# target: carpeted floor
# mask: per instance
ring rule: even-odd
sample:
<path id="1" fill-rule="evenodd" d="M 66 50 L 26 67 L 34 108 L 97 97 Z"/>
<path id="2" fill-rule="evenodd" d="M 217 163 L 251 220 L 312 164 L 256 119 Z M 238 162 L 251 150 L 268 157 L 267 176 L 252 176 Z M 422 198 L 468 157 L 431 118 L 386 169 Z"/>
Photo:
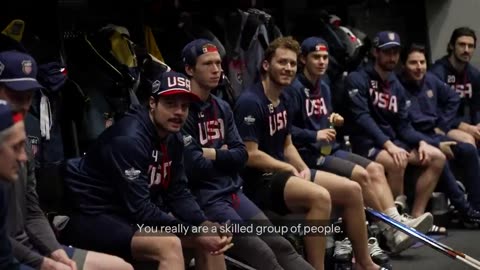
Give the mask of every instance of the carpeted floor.
<path id="1" fill-rule="evenodd" d="M 392 258 L 391 263 L 394 270 L 402 269 L 406 270 L 415 269 L 442 270 L 460 270 L 475 269 L 457 260 L 454 260 L 430 247 L 424 245 L 416 248 L 412 248 L 404 252 L 398 257 Z M 458 251 L 460 251 L 480 261 L 480 230 L 458 230 L 450 229 L 448 237 L 444 238 L 439 241 Z"/>

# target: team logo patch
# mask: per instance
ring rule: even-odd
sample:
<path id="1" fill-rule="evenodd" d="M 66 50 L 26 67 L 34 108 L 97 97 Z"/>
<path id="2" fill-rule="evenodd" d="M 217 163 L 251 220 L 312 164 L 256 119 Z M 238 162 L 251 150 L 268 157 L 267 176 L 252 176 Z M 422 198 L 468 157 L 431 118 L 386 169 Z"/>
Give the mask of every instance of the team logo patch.
<path id="1" fill-rule="evenodd" d="M 33 156 L 36 156 L 39 150 L 39 146 L 40 140 L 38 137 L 32 136 L 28 136 L 28 139 L 30 143 Z"/>
<path id="2" fill-rule="evenodd" d="M 218 52 L 218 50 L 216 46 L 212 44 L 204 44 L 206 45 L 202 46 L 202 51 L 203 53 L 214 52 Z"/>
<path id="3" fill-rule="evenodd" d="M 370 148 L 368 152 L 367 157 L 369 158 L 373 157 L 374 153 L 375 155 L 376 149 L 374 148 Z"/>
<path id="4" fill-rule="evenodd" d="M 22 70 L 25 75 L 29 75 L 32 71 L 33 70 L 32 63 L 30 60 L 25 60 L 23 61 L 22 62 Z"/>
<path id="5" fill-rule="evenodd" d="M 356 89 L 351 89 L 353 90 L 348 91 L 348 93 L 350 97 L 354 97 L 358 92 L 360 90 Z"/>
<path id="6" fill-rule="evenodd" d="M 3 73 L 5 66 L 1 61 L 0 64 L 0 75 Z"/>
<path id="7" fill-rule="evenodd" d="M 456 81 L 455 75 L 448 75 L 447 78 L 447 83 L 455 83 Z"/>
<path id="8" fill-rule="evenodd" d="M 268 104 L 269 112 L 272 113 L 274 112 L 274 108 L 273 104 Z"/>
<path id="9" fill-rule="evenodd" d="M 405 106 L 407 107 L 405 108 L 409 108 L 411 105 L 411 100 L 406 100 Z"/>
<path id="10" fill-rule="evenodd" d="M 391 32 L 389 34 L 388 32 L 388 37 L 391 41 L 395 40 L 395 34 Z"/>
<path id="11" fill-rule="evenodd" d="M 183 136 L 184 147 L 185 146 L 187 146 L 191 144 L 193 140 L 192 136 L 188 135 L 187 135 Z"/>
<path id="12" fill-rule="evenodd" d="M 307 88 L 304 88 L 304 91 L 307 98 L 309 97 L 309 91 L 311 91 Z"/>
<path id="13" fill-rule="evenodd" d="M 252 125 L 254 124 L 256 120 L 252 115 L 248 115 L 247 117 L 244 117 L 244 123 L 247 125 Z"/>
<path id="14" fill-rule="evenodd" d="M 324 156 L 320 156 L 317 160 L 316 165 L 319 166 L 323 165 L 325 162 L 326 158 Z"/>
<path id="15" fill-rule="evenodd" d="M 152 84 L 152 93 L 154 93 L 158 92 L 160 87 L 161 83 L 159 80 L 155 80 Z"/>
<path id="16" fill-rule="evenodd" d="M 433 90 L 429 89 L 429 91 L 428 89 L 426 93 L 429 98 L 433 98 L 434 95 Z"/>
<path id="17" fill-rule="evenodd" d="M 326 46 L 322 44 L 319 44 L 315 46 L 315 51 L 327 51 L 327 47 Z"/>
<path id="18" fill-rule="evenodd" d="M 141 171 L 139 170 L 137 170 L 132 167 L 131 169 L 125 170 L 125 176 L 128 180 L 133 181 L 138 179 L 140 175 Z"/>

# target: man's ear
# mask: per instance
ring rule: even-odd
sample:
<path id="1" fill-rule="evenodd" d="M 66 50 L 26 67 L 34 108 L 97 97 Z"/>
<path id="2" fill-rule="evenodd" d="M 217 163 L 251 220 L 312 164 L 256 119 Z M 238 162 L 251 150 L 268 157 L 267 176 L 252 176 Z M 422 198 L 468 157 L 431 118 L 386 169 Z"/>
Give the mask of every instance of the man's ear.
<path id="1" fill-rule="evenodd" d="M 270 64 L 269 63 L 267 60 L 263 60 L 262 64 L 262 68 L 265 73 L 268 69 Z"/>
<path id="2" fill-rule="evenodd" d="M 186 66 L 185 64 L 185 71 L 188 76 L 193 77 L 194 67 L 191 67 L 193 66 L 187 64 Z"/>
<path id="3" fill-rule="evenodd" d="M 302 54 L 299 56 L 299 61 L 303 64 L 301 65 L 306 65 L 307 58 L 306 60 L 307 56 L 306 56 Z"/>
<path id="4" fill-rule="evenodd" d="M 454 52 L 454 45 L 453 45 L 449 43 L 447 46 L 448 50 L 447 51 L 449 50 L 453 52 Z"/>
<path id="5" fill-rule="evenodd" d="M 150 96 L 149 99 L 149 110 L 153 110 L 156 104 L 156 99 L 152 96 Z"/>

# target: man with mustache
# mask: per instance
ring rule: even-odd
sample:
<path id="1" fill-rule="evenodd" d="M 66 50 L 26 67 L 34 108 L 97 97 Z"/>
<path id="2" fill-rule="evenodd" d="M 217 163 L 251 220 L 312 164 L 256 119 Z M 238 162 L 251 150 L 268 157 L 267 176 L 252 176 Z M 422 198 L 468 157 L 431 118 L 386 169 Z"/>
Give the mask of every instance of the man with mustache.
<path id="1" fill-rule="evenodd" d="M 182 57 L 185 64 L 185 72 L 190 76 L 192 84 L 192 92 L 200 97 L 200 101 L 191 104 L 188 117 L 184 127 L 185 153 L 185 163 L 187 174 L 192 191 L 208 218 L 220 223 L 230 222 L 239 224 L 272 225 L 264 213 L 249 199 L 245 196 L 241 189 L 242 183 L 239 173 L 247 161 L 248 157 L 246 148 L 239 136 L 234 120 L 232 110 L 226 102 L 211 93 L 214 88 L 218 86 L 222 73 L 221 58 L 217 48 L 210 40 L 198 39 L 187 44 L 182 51 Z M 239 235 L 234 236 L 233 240 L 234 246 L 229 250 L 229 254 L 257 269 L 313 269 L 295 250 L 288 240 L 280 235 Z"/>
<path id="2" fill-rule="evenodd" d="M 471 28 L 465 27 L 458 27 L 452 33 L 447 48 L 447 55 L 436 61 L 430 71 L 442 81 L 448 84 L 460 97 L 461 101 L 457 111 L 457 117 L 450 122 L 447 130 L 443 130 L 437 129 L 436 132 L 440 134 L 446 133 L 451 138 L 477 146 L 477 141 L 480 140 L 480 71 L 470 64 L 476 45 L 477 38 L 475 32 Z"/>
<path id="3" fill-rule="evenodd" d="M 301 48 L 302 52 L 299 58 L 304 67 L 290 86 L 285 89 L 283 93 L 289 101 L 289 112 L 292 118 L 292 139 L 300 154 L 308 166 L 350 178 L 361 185 L 364 199 L 366 205 L 412 227 L 425 233 L 431 225 L 431 218 L 430 214 L 425 214 L 416 219 L 400 215 L 397 210 L 385 174 L 383 166 L 366 158 L 356 154 L 341 150 L 339 145 L 336 141 L 336 132 L 333 126 L 343 126 L 343 116 L 333 112 L 330 88 L 322 77 L 327 72 L 329 51 L 328 44 L 322 39 L 318 37 L 309 37 L 302 42 Z M 390 249 L 399 252 L 410 247 L 415 241 L 411 237 L 380 222 L 379 226 L 383 229 Z M 377 240 L 373 237 L 369 242 L 370 252 L 377 263 L 382 264 L 388 262 L 388 256 L 379 250 Z M 322 153 L 322 148 L 328 143 L 332 149 L 331 153 Z"/>
<path id="4" fill-rule="evenodd" d="M 403 67 L 402 72 L 399 77 L 406 91 L 407 107 L 413 127 L 417 130 L 437 141 L 442 151 L 455 164 L 461 163 L 465 176 L 464 181 L 469 194 L 467 202 L 463 192 L 459 187 L 448 163 L 446 164 L 440 180 L 439 185 L 459 212 L 464 224 L 469 227 L 478 227 L 480 220 L 480 167 L 477 157 L 477 149 L 472 145 L 464 142 L 456 141 L 445 135 L 436 134 L 435 129 L 449 131 L 448 124 L 457 116 L 457 112 L 460 101 L 459 95 L 450 89 L 448 85 L 440 80 L 434 75 L 427 71 L 427 66 L 424 46 L 417 44 L 413 44 L 403 50 L 401 60 Z M 443 231 L 436 230 L 437 234 Z"/>
<path id="5" fill-rule="evenodd" d="M 61 245 L 58 241 L 48 221 L 40 207 L 36 190 L 35 161 L 27 141 L 26 150 L 28 159 L 26 163 L 20 164 L 18 171 L 19 178 L 8 187 L 10 197 L 8 205 L 8 228 L 14 256 L 21 263 L 36 269 L 49 270 L 104 269 L 110 267 L 123 270 L 129 270 L 133 267 L 118 257 Z M 31 105 L 33 94 L 43 87 L 36 81 L 37 69 L 37 63 L 30 55 L 16 51 L 6 51 L 0 53 L 0 99 L 6 100 L 24 118 Z"/>
<path id="6" fill-rule="evenodd" d="M 10 241 L 9 242 L 6 225 L 7 220 L 8 200 L 9 194 L 7 191 L 7 185 L 14 181 L 17 181 L 19 177 L 19 164 L 27 162 L 27 156 L 25 150 L 25 142 L 26 138 L 23 117 L 20 113 L 14 113 L 8 103 L 4 100 L 0 100 L 0 158 L 2 161 L 0 164 L 0 269 L 18 269 L 18 264 L 16 263 L 12 253 Z"/>
<path id="7" fill-rule="evenodd" d="M 291 139 L 291 118 L 287 111 L 287 100 L 282 95 L 283 90 L 293 81 L 297 68 L 297 58 L 300 52 L 300 46 L 297 41 L 290 37 L 281 37 L 273 41 L 266 50 L 261 68 L 261 80 L 254 85 L 244 90 L 237 101 L 234 111 L 235 119 L 240 135 L 246 145 L 249 156 L 246 168 L 241 176 L 245 180 L 244 191 L 260 208 L 269 209 L 281 215 L 293 212 L 306 213 L 306 222 L 314 220 L 329 220 L 331 204 L 341 207 L 347 235 L 351 240 L 356 259 L 356 269 L 380 269 L 370 257 L 367 245 L 367 233 L 365 225 L 365 215 L 361 188 L 358 183 L 330 173 L 310 169 L 301 158 Z M 325 238 L 312 235 L 305 237 L 305 243 L 307 250 L 307 260 L 317 269 L 324 269 L 323 261 Z"/>
<path id="8" fill-rule="evenodd" d="M 431 144 L 435 143 L 432 139 L 414 130 L 408 118 L 405 102 L 405 91 L 393 71 L 398 62 L 400 53 L 400 38 L 397 33 L 389 31 L 383 31 L 378 33 L 374 39 L 374 45 L 373 54 L 375 58 L 374 63 L 368 65 L 361 70 L 350 73 L 345 82 L 346 100 L 350 109 L 347 115 L 347 119 L 352 137 L 352 147 L 355 152 L 367 158 L 375 161 L 383 165 L 388 176 L 388 180 L 394 197 L 403 195 L 405 170 L 408 164 L 416 166 L 421 172 L 415 187 L 415 197 L 411 213 L 415 218 L 423 215 L 431 195 L 434 190 L 445 163 L 445 156 Z"/>
<path id="9" fill-rule="evenodd" d="M 103 132 L 85 156 L 79 159 L 70 160 L 67 165 L 66 185 L 73 212 L 65 233 L 65 240 L 77 245 L 117 255 L 128 260 L 153 261 L 158 262 L 158 269 L 184 269 L 185 265 L 182 247 L 196 249 L 196 267 L 202 269 L 225 269 L 225 263 L 222 253 L 231 247 L 231 237 L 210 230 L 218 225 L 208 221 L 188 189 L 183 162 L 184 141 L 180 131 L 188 114 L 190 102 L 199 98 L 190 91 L 190 80 L 180 73 L 170 71 L 147 78 L 152 92 L 147 106 L 135 106 L 125 117 Z M 187 235 L 177 231 L 178 236 L 167 231 L 182 225 L 191 229 Z M 208 234 L 191 234 L 194 225 L 209 228 Z M 153 233 L 141 230 L 145 226 L 153 226 Z"/>

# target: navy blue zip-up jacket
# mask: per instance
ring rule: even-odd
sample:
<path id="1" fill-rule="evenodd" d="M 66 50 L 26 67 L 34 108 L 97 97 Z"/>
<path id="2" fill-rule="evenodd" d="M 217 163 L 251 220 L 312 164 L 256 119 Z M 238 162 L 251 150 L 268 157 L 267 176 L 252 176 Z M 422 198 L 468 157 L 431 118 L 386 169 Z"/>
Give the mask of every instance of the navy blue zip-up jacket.
<path id="1" fill-rule="evenodd" d="M 451 126 L 456 127 L 462 122 L 463 122 L 475 125 L 480 123 L 480 71 L 467 62 L 467 64 L 463 72 L 458 72 L 451 64 L 448 59 L 448 56 L 445 56 L 435 62 L 430 71 L 442 81 L 448 84 L 460 97 L 461 101 L 457 113 L 457 117 Z"/>
<path id="2" fill-rule="evenodd" d="M 70 192 L 69 196 L 73 201 L 73 206 L 77 210 L 87 214 L 115 213 L 126 217 L 132 222 L 156 225 L 174 225 L 182 222 L 194 225 L 199 225 L 207 219 L 187 187 L 187 180 L 184 169 L 183 158 L 184 143 L 181 133 L 172 134 L 161 140 L 146 108 L 138 106 L 128 112 L 128 114 L 114 125 L 102 133 L 85 157 L 69 161 L 67 165 L 66 185 Z M 167 213 L 171 211 L 178 220 Z"/>
<path id="3" fill-rule="evenodd" d="M 387 80 L 383 81 L 374 68 L 372 64 L 368 64 L 364 69 L 350 73 L 346 80 L 345 84 L 350 110 L 347 116 L 351 118 L 352 128 L 351 132 L 352 136 L 352 142 L 362 144 L 372 144 L 381 149 L 387 140 L 400 140 L 412 147 L 418 147 L 419 142 L 423 140 L 432 145 L 438 146 L 438 143 L 413 128 L 409 119 L 408 112 L 406 108 L 405 95 L 405 91 L 393 71 L 389 76 Z"/>
<path id="4" fill-rule="evenodd" d="M 245 90 L 239 97 L 234 108 L 234 115 L 236 124 L 240 135 L 243 141 L 252 141 L 258 143 L 258 149 L 278 160 L 284 161 L 284 149 L 286 138 L 291 132 L 291 122 L 288 118 L 287 109 L 283 96 L 280 97 L 280 102 L 276 107 L 269 101 L 264 92 L 262 83 L 258 82 Z M 255 169 L 247 168 L 245 175 L 262 173 Z M 243 179 L 248 182 L 248 178 Z"/>
<path id="5" fill-rule="evenodd" d="M 299 73 L 290 86 L 283 90 L 283 94 L 288 102 L 288 112 L 292 121 L 292 140 L 298 150 L 302 154 L 308 152 L 318 157 L 321 147 L 327 142 L 317 142 L 317 130 L 326 129 L 330 127 L 329 117 L 333 111 L 330 88 L 321 78 L 315 86 L 307 79 L 303 73 Z M 334 150 L 339 148 L 339 144 L 334 141 L 333 146 Z"/>
<path id="6" fill-rule="evenodd" d="M 443 131 L 447 132 L 452 128 L 451 125 L 456 117 L 457 111 L 460 103 L 460 99 L 459 95 L 452 91 L 448 85 L 441 81 L 434 75 L 429 72 L 427 72 L 421 82 L 417 82 L 409 80 L 403 74 L 399 76 L 400 80 L 406 91 L 406 104 L 413 127 L 420 132 L 430 134 L 434 134 L 434 129 L 438 127 Z"/>
<path id="7" fill-rule="evenodd" d="M 3 181 L 5 180 L 0 179 L 0 269 L 5 269 L 12 270 L 19 269 L 19 267 L 15 260 L 13 256 L 12 249 L 8 236 L 7 227 L 7 218 L 8 204 L 9 200 L 7 196 L 10 196 L 7 192 L 6 185 L 11 184 Z"/>
<path id="8" fill-rule="evenodd" d="M 202 207 L 211 204 L 227 195 L 235 193 L 240 189 L 242 182 L 239 173 L 244 167 L 248 159 L 248 154 L 246 148 L 241 139 L 235 124 L 232 111 L 229 105 L 223 100 L 211 94 L 207 101 L 201 101 L 191 104 L 190 108 L 189 115 L 183 129 L 185 146 L 185 165 L 190 186 L 199 203 Z M 202 148 L 214 148 L 216 151 L 216 160 L 211 160 L 204 158 Z M 221 149 L 223 145 L 227 145 L 229 149 Z"/>

